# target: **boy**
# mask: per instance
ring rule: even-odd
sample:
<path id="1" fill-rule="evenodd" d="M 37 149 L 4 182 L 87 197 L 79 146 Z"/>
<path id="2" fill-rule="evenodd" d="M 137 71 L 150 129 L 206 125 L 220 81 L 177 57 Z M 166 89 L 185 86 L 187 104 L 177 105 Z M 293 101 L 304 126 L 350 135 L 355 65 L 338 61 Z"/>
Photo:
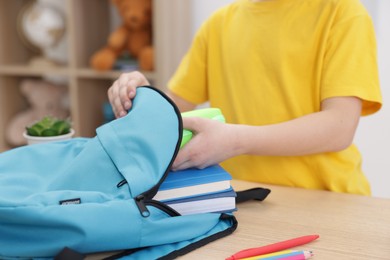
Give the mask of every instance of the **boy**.
<path id="1" fill-rule="evenodd" d="M 264 1 L 238 0 L 214 13 L 202 26 L 196 36 L 191 47 L 169 84 L 168 94 L 182 111 L 192 110 L 199 104 L 209 101 L 211 107 L 220 107 L 228 124 L 200 118 L 183 118 L 184 127 L 197 134 L 178 154 L 172 169 L 182 169 L 192 167 L 202 168 L 219 162 L 234 178 L 264 183 L 369 195 L 370 186 L 361 169 L 361 158 L 359 152 L 352 142 L 361 115 L 367 115 L 377 112 L 381 106 L 381 96 L 379 88 L 375 37 L 371 18 L 358 0 L 272 0 Z M 133 72 L 121 76 L 109 89 L 109 99 L 117 116 L 124 116 L 131 105 L 131 100 L 135 95 L 137 86 L 150 84 L 142 74 Z"/>

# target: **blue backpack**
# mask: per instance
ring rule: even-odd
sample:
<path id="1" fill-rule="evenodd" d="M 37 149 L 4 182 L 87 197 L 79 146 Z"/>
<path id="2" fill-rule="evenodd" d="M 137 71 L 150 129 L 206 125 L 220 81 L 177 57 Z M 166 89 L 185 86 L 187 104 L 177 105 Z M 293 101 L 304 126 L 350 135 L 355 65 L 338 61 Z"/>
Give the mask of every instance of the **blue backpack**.
<path id="1" fill-rule="evenodd" d="M 232 233 L 237 228 L 237 222 L 233 214 L 208 213 L 182 216 L 163 203 L 152 199 L 168 172 L 179 149 L 183 130 L 180 113 L 175 105 L 161 92 L 151 87 L 139 87 L 132 107 L 127 116 L 103 125 L 97 129 L 95 138 L 74 138 L 68 141 L 46 143 L 20 147 L 0 154 L 0 259 L 53 259 L 67 248 L 83 254 L 122 250 L 118 257 L 125 259 L 170 259 L 182 255 L 203 245 Z"/>

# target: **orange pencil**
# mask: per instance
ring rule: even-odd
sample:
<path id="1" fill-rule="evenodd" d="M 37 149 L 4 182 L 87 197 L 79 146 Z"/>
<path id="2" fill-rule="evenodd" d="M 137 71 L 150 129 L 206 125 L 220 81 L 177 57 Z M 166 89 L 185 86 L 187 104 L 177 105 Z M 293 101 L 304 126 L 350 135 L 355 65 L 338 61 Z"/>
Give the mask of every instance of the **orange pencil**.
<path id="1" fill-rule="evenodd" d="M 284 241 L 279 242 L 272 244 L 260 247 L 247 249 L 240 251 L 229 257 L 225 259 L 227 260 L 233 260 L 255 256 L 272 253 L 275 252 L 288 249 L 305 244 L 306 244 L 320 237 L 318 236 L 320 235 L 306 235 L 308 236 L 304 236 Z"/>

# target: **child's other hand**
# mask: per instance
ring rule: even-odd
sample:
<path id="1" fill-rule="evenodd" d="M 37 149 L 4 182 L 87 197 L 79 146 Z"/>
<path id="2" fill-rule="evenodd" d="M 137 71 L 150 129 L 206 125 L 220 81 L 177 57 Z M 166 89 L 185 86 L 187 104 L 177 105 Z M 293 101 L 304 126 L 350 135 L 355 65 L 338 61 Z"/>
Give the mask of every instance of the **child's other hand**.
<path id="1" fill-rule="evenodd" d="M 235 125 L 222 123 L 215 120 L 196 117 L 183 117 L 183 127 L 192 131 L 194 134 L 193 138 L 185 145 L 181 149 L 178 154 L 172 167 L 172 170 L 180 170 L 193 167 L 201 169 L 221 162 L 237 154 L 238 150 L 238 141 L 237 134 L 235 130 Z"/>
<path id="2" fill-rule="evenodd" d="M 114 113 L 117 118 L 125 116 L 132 105 L 132 100 L 136 94 L 136 88 L 140 86 L 150 85 L 150 84 L 144 75 L 137 71 L 127 73 L 123 73 L 113 84 L 108 90 L 108 97 L 112 107 Z"/>

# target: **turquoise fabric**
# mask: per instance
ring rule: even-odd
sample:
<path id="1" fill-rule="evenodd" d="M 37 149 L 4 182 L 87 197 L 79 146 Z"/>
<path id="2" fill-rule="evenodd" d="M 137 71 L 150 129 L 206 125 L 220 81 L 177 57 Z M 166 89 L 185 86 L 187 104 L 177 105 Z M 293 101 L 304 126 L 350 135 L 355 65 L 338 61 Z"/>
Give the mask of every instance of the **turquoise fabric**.
<path id="1" fill-rule="evenodd" d="M 165 95 L 150 87 L 137 88 L 137 95 L 127 116 L 113 121 L 98 128 L 95 138 L 74 138 L 68 141 L 39 144 L 21 147 L 0 154 L 0 259 L 51 259 L 66 247 L 85 253 L 118 250 L 133 248 L 144 248 L 124 258 L 129 259 L 154 259 L 168 255 L 174 256 L 178 250 L 188 251 L 188 245 L 206 239 L 214 234 L 233 232 L 235 220 L 233 216 L 221 218 L 221 214 L 204 214 L 184 216 L 172 216 L 167 205 L 157 207 L 150 200 L 170 167 L 180 146 L 182 128 L 180 114 L 177 109 Z M 134 198 L 143 193 L 150 216 L 142 217 Z M 116 186 L 125 179 L 128 183 Z"/>

